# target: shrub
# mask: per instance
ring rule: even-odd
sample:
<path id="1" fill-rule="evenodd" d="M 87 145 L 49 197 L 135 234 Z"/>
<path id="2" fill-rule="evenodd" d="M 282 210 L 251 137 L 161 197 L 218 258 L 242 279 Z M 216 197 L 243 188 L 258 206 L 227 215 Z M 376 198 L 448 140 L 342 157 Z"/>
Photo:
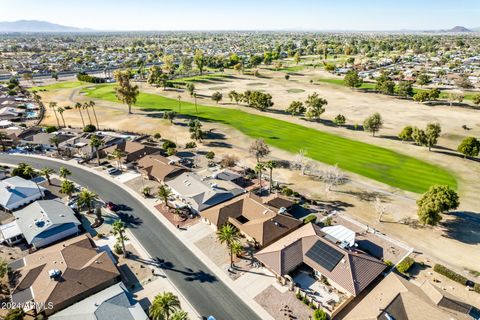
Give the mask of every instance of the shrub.
<path id="1" fill-rule="evenodd" d="M 434 267 L 434 271 L 448 278 L 464 285 L 466 285 L 468 281 L 469 280 L 465 277 L 457 273 L 442 265 L 438 264 L 437 263 Z"/>
<path id="2" fill-rule="evenodd" d="M 311 214 L 308 216 L 304 219 L 303 218 L 303 223 L 306 224 L 311 223 L 309 222 L 315 223 L 317 219 L 317 218 L 315 214 Z"/>
<path id="3" fill-rule="evenodd" d="M 389 260 L 385 260 L 384 262 L 388 267 L 392 267 L 393 266 L 393 262 Z"/>
<path id="4" fill-rule="evenodd" d="M 196 148 L 197 147 L 196 143 L 192 141 L 193 142 L 190 142 L 186 143 L 186 144 L 185 148 L 188 149 Z"/>
<path id="5" fill-rule="evenodd" d="M 84 127 L 83 131 L 86 132 L 94 132 L 96 131 L 96 127 L 92 124 L 88 124 Z"/>
<path id="6" fill-rule="evenodd" d="M 168 156 L 171 156 L 176 154 L 177 150 L 174 148 L 168 148 L 167 151 Z"/>
<path id="7" fill-rule="evenodd" d="M 313 319 L 316 320 L 327 320 L 328 318 L 327 314 L 322 309 L 318 309 L 314 311 L 313 315 Z"/>
<path id="8" fill-rule="evenodd" d="M 166 140 L 164 141 L 162 146 L 164 150 L 167 150 L 171 148 L 176 148 L 176 144 L 172 141 L 168 140 Z"/>
<path id="9" fill-rule="evenodd" d="M 399 272 L 404 274 L 407 273 L 407 272 L 415 262 L 414 259 L 410 258 L 411 257 L 407 257 L 401 261 L 396 267 L 396 268 Z"/>
<path id="10" fill-rule="evenodd" d="M 7 320 L 22 320 L 24 317 L 25 313 L 22 308 L 19 308 L 15 309 L 9 310 L 7 314 L 4 319 Z"/>
<path id="11" fill-rule="evenodd" d="M 205 155 L 206 158 L 211 160 L 215 157 L 215 153 L 212 151 L 208 151 Z"/>
<path id="12" fill-rule="evenodd" d="M 473 289 L 474 291 L 480 294 L 480 285 L 479 283 L 475 283 Z"/>
<path id="13" fill-rule="evenodd" d="M 48 126 L 45 128 L 45 132 L 50 133 L 57 131 L 59 129 L 55 126 Z"/>
<path id="14" fill-rule="evenodd" d="M 293 194 L 293 190 L 287 187 L 284 187 L 282 190 L 282 194 L 286 196 L 292 196 Z"/>
<path id="15" fill-rule="evenodd" d="M 121 255 L 119 254 L 123 254 L 123 250 L 121 244 L 122 243 L 116 242 L 114 246 L 114 251 L 115 253 Z"/>
<path id="16" fill-rule="evenodd" d="M 161 134 L 157 132 L 158 133 L 155 133 L 153 137 L 158 140 L 159 139 L 161 138 Z"/>

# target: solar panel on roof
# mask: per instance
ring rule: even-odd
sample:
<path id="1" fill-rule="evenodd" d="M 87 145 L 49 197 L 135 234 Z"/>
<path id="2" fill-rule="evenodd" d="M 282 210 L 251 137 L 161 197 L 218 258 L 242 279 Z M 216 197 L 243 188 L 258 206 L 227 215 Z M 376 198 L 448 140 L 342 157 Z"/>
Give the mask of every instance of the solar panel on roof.
<path id="1" fill-rule="evenodd" d="M 317 240 L 313 246 L 306 252 L 306 256 L 308 257 L 323 267 L 330 272 L 334 269 L 336 265 L 340 262 L 344 255 L 342 252 L 338 251 L 330 246 L 319 240 Z"/>

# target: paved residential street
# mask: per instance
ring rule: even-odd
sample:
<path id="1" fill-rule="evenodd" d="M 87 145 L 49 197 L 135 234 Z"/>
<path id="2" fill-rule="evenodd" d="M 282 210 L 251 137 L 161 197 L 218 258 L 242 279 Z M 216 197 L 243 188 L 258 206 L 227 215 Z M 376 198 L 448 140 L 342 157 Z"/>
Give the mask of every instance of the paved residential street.
<path id="1" fill-rule="evenodd" d="M 0 162 L 14 164 L 22 162 L 29 164 L 38 169 L 45 167 L 50 167 L 58 171 L 61 166 L 67 167 L 72 173 L 71 179 L 95 192 L 104 200 L 124 205 L 123 212 L 119 212 L 120 215 L 133 215 L 134 219 L 127 220 L 127 226 L 135 237 L 150 255 L 164 260 L 164 270 L 167 276 L 190 302 L 196 310 L 204 316 L 213 315 L 219 320 L 251 320 L 260 319 L 256 313 L 248 306 L 225 284 L 214 275 L 205 264 L 201 261 L 138 200 L 128 192 L 115 184 L 102 177 L 84 169 L 50 160 L 14 155 L 0 154 Z"/>

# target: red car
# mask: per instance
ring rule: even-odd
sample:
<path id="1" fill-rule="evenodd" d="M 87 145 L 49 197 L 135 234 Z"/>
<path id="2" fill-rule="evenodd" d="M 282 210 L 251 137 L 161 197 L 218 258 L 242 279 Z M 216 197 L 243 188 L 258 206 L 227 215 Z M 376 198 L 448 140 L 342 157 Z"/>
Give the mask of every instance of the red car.
<path id="1" fill-rule="evenodd" d="M 112 202 L 107 202 L 105 205 L 106 208 L 112 211 L 116 211 L 118 210 L 118 206 Z"/>

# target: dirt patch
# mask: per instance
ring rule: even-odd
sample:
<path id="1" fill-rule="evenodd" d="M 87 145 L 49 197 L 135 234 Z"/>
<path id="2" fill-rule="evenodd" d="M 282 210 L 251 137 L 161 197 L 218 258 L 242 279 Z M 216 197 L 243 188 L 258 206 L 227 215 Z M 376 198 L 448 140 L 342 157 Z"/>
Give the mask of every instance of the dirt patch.
<path id="1" fill-rule="evenodd" d="M 253 299 L 258 303 L 275 319 L 309 319 L 313 314 L 313 310 L 297 299 L 294 293 L 289 291 L 282 293 L 272 286 L 270 286 Z"/>

